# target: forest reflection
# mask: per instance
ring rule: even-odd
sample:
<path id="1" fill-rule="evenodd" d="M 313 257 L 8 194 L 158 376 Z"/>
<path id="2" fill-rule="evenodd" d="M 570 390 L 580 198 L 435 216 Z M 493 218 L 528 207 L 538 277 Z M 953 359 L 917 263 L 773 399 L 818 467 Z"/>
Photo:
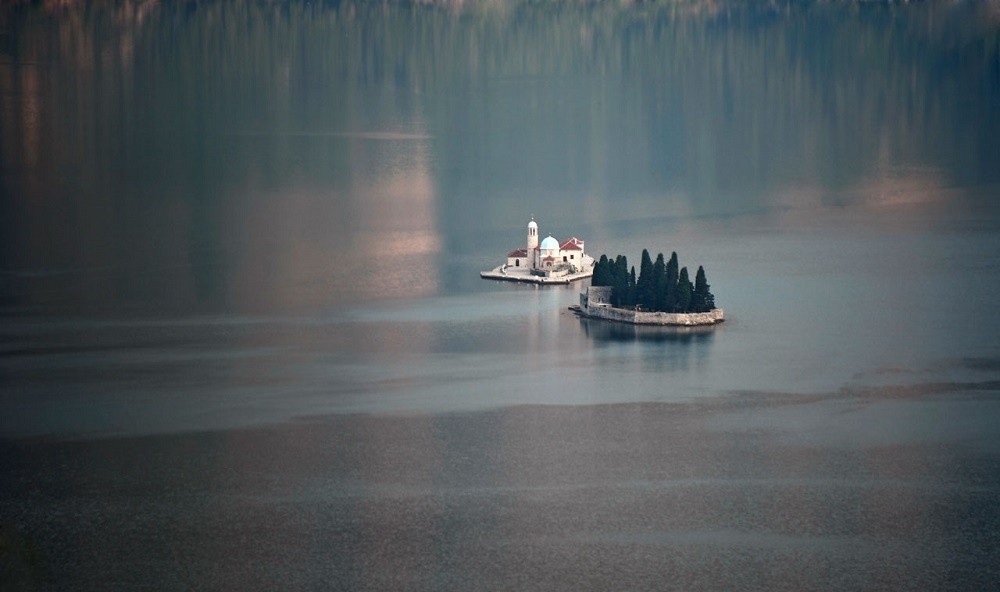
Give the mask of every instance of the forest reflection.
<path id="1" fill-rule="evenodd" d="M 96 10 L 84 10 L 82 3 L 50 2 L 4 8 L 6 35 L 0 49 L 4 95 L 14 98 L 4 115 L 4 154 L 8 168 L 30 167 L 56 135 L 68 145 L 39 166 L 125 170 L 104 183 L 205 183 L 189 155 L 197 151 L 211 160 L 214 184 L 243 179 L 248 163 L 219 161 L 223 133 L 243 130 L 357 132 L 371 131 L 375 116 L 368 98 L 397 115 L 378 114 L 379 133 L 411 133 L 415 114 L 423 109 L 440 158 L 502 157 L 498 167 L 546 177 L 552 185 L 632 187 L 678 185 L 703 197 L 817 179 L 834 187 L 850 184 L 883 160 L 941 166 L 951 183 L 996 182 L 1000 48 L 1000 12 L 994 3 L 949 4 L 673 2 L 644 4 L 406 3 L 325 2 L 307 3 L 168 3 L 128 0 Z M 293 155 L 279 151 L 265 173 L 276 182 L 290 173 Z M 525 138 L 526 125 L 499 126 L 516 115 L 530 122 L 553 121 Z M 507 86 L 529 95 L 504 102 Z M 464 155 L 469 136 L 486 144 Z M 543 156 L 562 166 L 529 166 Z M 565 139 L 578 123 L 581 143 Z M 548 95 L 563 95 L 566 101 L 546 101 Z M 519 151 L 501 150 L 535 141 Z"/>
<path id="2" fill-rule="evenodd" d="M 13 3 L 0 8 L 0 147 L 4 269 L 33 271 L 187 266 L 186 277 L 150 280 L 138 293 L 131 270 L 109 291 L 91 277 L 77 283 L 76 300 L 96 303 L 123 291 L 141 301 L 178 286 L 191 286 L 171 300 L 220 306 L 255 301 L 261 306 L 325 306 L 320 292 L 266 296 L 259 286 L 268 277 L 312 281 L 286 266 L 310 269 L 329 260 L 387 262 L 403 250 L 418 257 L 392 269 L 426 269 L 388 292 L 432 293 L 444 283 L 439 254 L 474 250 L 491 221 L 508 230 L 532 210 L 545 219 L 573 210 L 581 218 L 573 230 L 601 239 L 609 220 L 730 215 L 779 209 L 965 200 L 983 203 L 1000 181 L 1000 12 L 994 3 L 871 3 L 678 1 L 643 3 L 567 3 L 169 2 L 125 0 L 95 7 L 75 2 Z M 350 300 L 367 297 L 333 280 L 320 289 Z M 53 286 L 6 288 L 44 302 Z M 254 254 L 297 259 L 270 271 Z M 254 219 L 281 227 L 285 234 L 244 227 Z"/>

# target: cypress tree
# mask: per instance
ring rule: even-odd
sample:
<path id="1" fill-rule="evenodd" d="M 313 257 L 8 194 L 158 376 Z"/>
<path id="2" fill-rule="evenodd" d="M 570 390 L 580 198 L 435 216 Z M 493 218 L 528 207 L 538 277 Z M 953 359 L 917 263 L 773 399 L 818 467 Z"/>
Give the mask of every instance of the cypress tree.
<path id="1" fill-rule="evenodd" d="M 618 265 L 617 275 L 620 279 L 619 281 L 622 288 L 622 293 L 624 297 L 627 293 L 629 278 L 629 268 L 627 258 L 625 255 L 621 255 L 619 259 L 615 258 Z"/>
<path id="2" fill-rule="evenodd" d="M 628 307 L 629 283 L 629 270 L 627 258 L 626 256 L 622 255 L 619 264 L 618 275 L 619 279 L 618 284 L 620 292 L 619 301 L 619 306 L 624 307 Z"/>
<path id="3" fill-rule="evenodd" d="M 599 260 L 595 265 L 591 282 L 591 285 L 597 287 L 610 285 L 609 262 L 606 255 L 602 254 Z"/>
<path id="4" fill-rule="evenodd" d="M 617 280 L 616 275 L 617 266 L 616 264 L 617 258 L 614 260 L 608 259 L 607 274 L 607 286 L 611 288 L 610 299 L 612 305 L 616 304 L 615 296 Z"/>
<path id="5" fill-rule="evenodd" d="M 688 272 L 686 266 L 680 270 L 676 293 L 676 297 L 675 308 L 676 312 L 685 313 L 690 312 L 690 307 L 692 299 L 693 287 L 690 281 Z"/>
<path id="6" fill-rule="evenodd" d="M 652 310 L 655 305 L 654 279 L 653 266 L 648 250 L 644 249 L 642 253 L 639 275 L 636 286 L 636 298 L 637 304 L 641 305 L 645 310 Z"/>
<path id="7" fill-rule="evenodd" d="M 661 252 L 652 267 L 651 297 L 651 305 L 649 310 L 654 311 L 664 311 L 666 303 L 666 284 L 665 265 L 663 255 Z"/>
<path id="8" fill-rule="evenodd" d="M 691 308 L 693 312 L 709 312 L 714 306 L 714 299 L 709 291 L 709 287 L 703 267 L 699 266 L 696 275 L 692 300 Z M 713 299 L 711 305 L 709 303 L 709 298 Z"/>
<path id="9" fill-rule="evenodd" d="M 617 307 L 621 307 L 626 305 L 628 296 L 628 274 L 627 257 L 618 254 L 612 267 L 612 306 Z"/>
<path id="10" fill-rule="evenodd" d="M 669 312 L 676 311 L 677 301 L 677 286 L 679 270 L 678 260 L 676 252 L 672 252 L 671 256 L 666 266 L 666 276 L 664 302 L 663 310 Z"/>
<path id="11" fill-rule="evenodd" d="M 704 296 L 705 302 L 705 310 L 710 311 L 716 308 L 714 297 L 713 293 L 709 290 L 709 286 L 706 281 Z"/>
<path id="12" fill-rule="evenodd" d="M 633 265 L 631 268 L 629 282 L 627 306 L 631 307 L 635 307 L 637 303 L 636 296 L 637 288 L 637 284 L 635 268 Z"/>

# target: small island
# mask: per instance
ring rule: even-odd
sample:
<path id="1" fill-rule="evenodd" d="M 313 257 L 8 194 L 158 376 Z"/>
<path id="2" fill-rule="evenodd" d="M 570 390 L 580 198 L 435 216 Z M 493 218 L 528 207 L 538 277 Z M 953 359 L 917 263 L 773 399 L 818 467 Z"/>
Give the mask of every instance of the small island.
<path id="1" fill-rule="evenodd" d="M 713 325 L 724 321 L 724 311 L 716 307 L 704 269 L 699 265 L 693 284 L 686 267 L 680 268 L 676 252 L 665 262 L 662 252 L 653 262 L 644 248 L 638 277 L 634 266 L 629 268 L 626 256 L 619 255 L 612 261 L 604 254 L 594 266 L 592 284 L 580 296 L 580 306 L 572 308 L 584 317 L 645 325 L 681 326 Z"/>
<path id="2" fill-rule="evenodd" d="M 539 243 L 538 225 L 532 217 L 527 227 L 525 248 L 516 248 L 507 253 L 506 262 L 488 271 L 481 271 L 480 276 L 485 279 L 524 282 L 542 285 L 555 284 L 566 284 L 589 277 L 593 274 L 595 262 L 584 250 L 585 242 L 575 236 L 560 242 L 550 235 Z"/>

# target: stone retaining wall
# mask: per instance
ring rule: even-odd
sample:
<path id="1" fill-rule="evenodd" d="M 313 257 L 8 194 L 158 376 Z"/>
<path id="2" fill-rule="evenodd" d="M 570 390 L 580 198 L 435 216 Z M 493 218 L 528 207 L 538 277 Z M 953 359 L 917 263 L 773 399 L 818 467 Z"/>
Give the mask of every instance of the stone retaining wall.
<path id="1" fill-rule="evenodd" d="M 614 308 L 605 303 L 610 294 L 610 288 L 604 287 L 597 288 L 592 287 L 580 295 L 580 312 L 585 316 L 593 318 L 643 325 L 682 326 L 690 326 L 713 325 L 724 321 L 724 311 L 718 308 L 702 313 L 687 313 L 641 312 L 628 309 Z"/>

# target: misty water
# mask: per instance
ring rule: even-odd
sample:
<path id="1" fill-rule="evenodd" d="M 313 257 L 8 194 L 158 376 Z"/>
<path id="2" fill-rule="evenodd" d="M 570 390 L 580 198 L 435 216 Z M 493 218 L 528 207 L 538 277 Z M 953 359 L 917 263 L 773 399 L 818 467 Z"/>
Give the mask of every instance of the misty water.
<path id="1" fill-rule="evenodd" d="M 58 590 L 482 589 L 983 590 L 1000 579 L 1000 7 L 997 3 L 745 2 L 557 3 L 123 2 L 15 3 L 0 8 L 0 588 Z M 727 322 L 699 330 L 644 328 L 579 319 L 569 309 L 587 283 L 545 288 L 479 279 L 524 240 L 532 216 L 544 236 L 581 237 L 592 256 L 677 251 L 682 266 L 703 267 Z"/>

